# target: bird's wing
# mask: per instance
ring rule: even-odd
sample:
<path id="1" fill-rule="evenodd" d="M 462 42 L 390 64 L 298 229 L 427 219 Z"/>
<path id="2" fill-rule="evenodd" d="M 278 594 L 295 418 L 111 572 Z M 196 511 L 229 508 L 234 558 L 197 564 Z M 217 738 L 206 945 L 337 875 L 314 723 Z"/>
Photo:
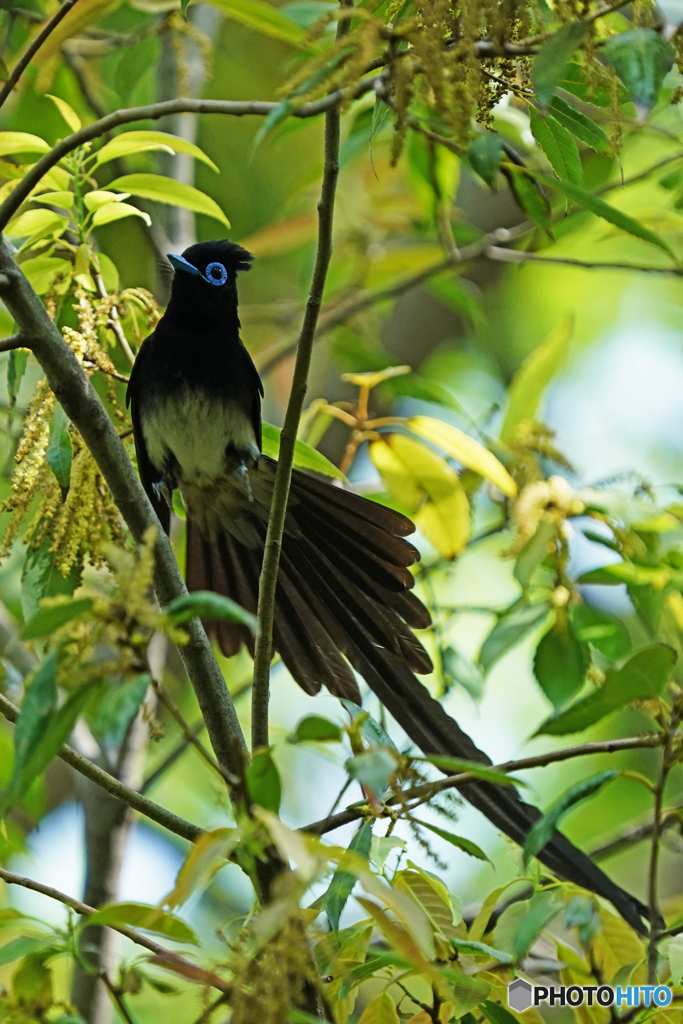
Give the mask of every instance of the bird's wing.
<path id="1" fill-rule="evenodd" d="M 154 467 L 149 457 L 144 439 L 140 417 L 140 402 L 139 389 L 144 378 L 145 360 L 148 354 L 150 339 L 146 339 L 140 349 L 131 373 L 126 395 L 126 402 L 130 406 L 138 471 L 144 489 L 164 530 L 168 535 L 170 528 L 171 509 L 153 485 L 162 483 L 162 473 Z"/>

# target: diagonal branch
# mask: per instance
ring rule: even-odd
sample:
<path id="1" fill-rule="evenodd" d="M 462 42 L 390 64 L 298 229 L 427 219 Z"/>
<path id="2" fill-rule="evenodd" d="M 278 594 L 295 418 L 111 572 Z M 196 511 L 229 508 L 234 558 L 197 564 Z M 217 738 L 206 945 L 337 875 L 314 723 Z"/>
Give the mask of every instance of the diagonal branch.
<path id="1" fill-rule="evenodd" d="M 53 31 L 74 6 L 77 0 L 64 0 L 53 16 L 48 20 L 26 48 L 4 84 L 0 90 L 0 108 L 4 104 L 33 58 Z"/>
<path id="2" fill-rule="evenodd" d="M 297 345 L 297 354 L 290 395 L 281 436 L 280 449 L 259 585 L 258 626 L 255 649 L 252 701 L 252 750 L 269 744 L 268 719 L 269 684 L 277 578 L 298 429 L 305 399 L 313 345 L 331 256 L 334 207 L 339 168 L 339 155 L 341 115 L 338 103 L 328 109 L 325 118 L 324 165 L 320 199 L 318 205 L 318 237 L 315 261 L 307 303 Z M 344 19 L 338 25 L 337 38 L 348 29 L 349 19 Z"/>
<path id="3" fill-rule="evenodd" d="M 57 756 L 86 778 L 131 808 L 175 834 L 193 843 L 197 841 L 203 833 L 202 829 L 169 811 L 131 788 L 67 745 L 63 745 Z M 0 693 L 0 712 L 8 721 L 15 723 L 19 715 L 19 709 Z"/>
<path id="4" fill-rule="evenodd" d="M 561 257 L 545 256 L 529 251 L 510 249 L 494 246 L 487 246 L 481 255 L 494 262 L 523 264 L 528 263 L 563 265 L 590 270 L 594 269 L 603 270 L 621 270 L 634 272 L 683 276 L 683 268 L 666 266 L 660 267 L 613 262 L 591 262 L 568 257 Z"/>
<path id="5" fill-rule="evenodd" d="M 212 986 L 225 993 L 230 993 L 230 985 L 211 972 L 204 970 L 185 958 L 128 926 L 110 924 L 108 927 L 155 954 L 158 959 L 173 968 L 174 967 L 185 976 Z M 0 867 L 0 879 L 9 884 L 15 884 L 46 896 L 59 902 L 70 908 L 80 915 L 88 917 L 96 913 L 96 909 L 56 889 L 26 877 L 17 875 Z"/>
<path id="6" fill-rule="evenodd" d="M 633 749 L 658 747 L 665 743 L 665 737 L 659 733 L 630 738 L 593 742 L 549 752 L 492 766 L 491 770 L 508 773 L 538 767 L 578 757 Z M 443 790 L 460 787 L 476 780 L 476 774 L 465 772 L 412 787 L 392 796 L 386 801 L 386 805 L 423 803 Z M 322 835 L 368 814 L 368 804 L 364 801 L 350 806 L 345 810 L 300 828 L 302 832 L 318 835 Z M 388 809 L 379 816 L 392 814 Z"/>

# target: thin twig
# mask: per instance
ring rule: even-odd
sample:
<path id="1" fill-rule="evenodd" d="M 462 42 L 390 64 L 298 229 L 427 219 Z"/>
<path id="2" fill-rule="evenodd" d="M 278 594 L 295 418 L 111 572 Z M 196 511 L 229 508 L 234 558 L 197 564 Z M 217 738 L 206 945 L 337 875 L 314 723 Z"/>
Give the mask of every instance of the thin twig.
<path id="1" fill-rule="evenodd" d="M 0 207 L 0 232 L 4 229 L 11 218 L 45 174 L 64 157 L 86 143 L 103 135 L 122 125 L 141 120 L 157 120 L 163 117 L 180 113 L 219 114 L 239 117 L 250 116 L 266 117 L 282 105 L 275 102 L 253 101 L 227 101 L 181 98 L 134 108 L 118 110 L 66 137 L 41 158 L 21 180 Z M 304 104 L 291 112 L 291 116 L 306 119 L 337 108 L 350 98 L 358 98 L 375 87 L 375 79 L 367 78 L 361 80 L 349 96 L 348 90 L 338 90 L 317 101 Z"/>
<path id="2" fill-rule="evenodd" d="M 106 926 L 118 932 L 137 944 L 154 953 L 159 962 L 165 962 L 170 965 L 175 965 L 184 976 L 194 977 L 228 994 L 230 986 L 214 974 L 199 967 L 180 955 L 125 925 L 106 924 Z M 9 884 L 15 884 L 44 895 L 63 904 L 82 916 L 88 917 L 96 913 L 96 909 L 85 904 L 52 887 L 43 884 L 27 877 L 21 876 L 0 868 L 0 879 Z"/>
<path id="3" fill-rule="evenodd" d="M 283 538 L 297 433 L 305 399 L 312 351 L 332 250 L 332 236 L 335 196 L 339 170 L 340 110 L 337 104 L 327 110 L 325 117 L 324 165 L 320 199 L 318 205 L 318 237 L 315 261 L 307 303 L 297 345 L 296 360 L 290 395 L 281 436 L 279 456 L 259 584 L 258 623 L 255 651 L 252 696 L 252 751 L 269 743 L 268 716 L 269 684 L 276 589 L 281 547 Z M 338 23 L 337 39 L 348 30 L 349 22 L 348 17 Z"/>
<path id="4" fill-rule="evenodd" d="M 586 743 L 581 745 L 491 766 L 492 770 L 506 773 L 539 767 L 577 757 L 605 753 L 614 753 L 625 750 L 660 746 L 665 742 L 661 733 L 638 737 Z M 385 801 L 386 805 L 405 804 L 410 803 L 413 808 L 445 789 L 454 788 L 476 781 L 476 775 L 470 772 L 464 772 L 413 787 L 390 797 Z M 320 835 L 365 816 L 369 812 L 366 801 L 350 806 L 345 810 L 300 828 L 299 831 Z M 378 816 L 388 816 L 392 813 L 388 810 Z"/>
<path id="5" fill-rule="evenodd" d="M 130 365 L 133 366 L 135 359 L 135 355 L 131 349 L 122 326 L 118 311 L 117 305 L 114 303 L 109 311 L 109 321 L 108 325 L 115 335 Z M 104 281 L 99 270 L 94 276 L 95 283 L 101 298 L 106 299 L 109 297 Z M 129 378 L 123 378 L 127 382 Z"/>
<path id="6" fill-rule="evenodd" d="M 102 972 L 99 976 L 109 993 L 122 1016 L 127 1024 L 136 1024 L 123 999 L 121 991 L 112 983 L 106 972 Z"/>
<path id="7" fill-rule="evenodd" d="M 136 811 L 170 831 L 193 843 L 204 833 L 202 829 L 169 811 L 132 789 L 67 745 L 63 745 L 57 756 L 95 784 Z M 0 694 L 0 712 L 9 721 L 15 723 L 19 715 L 19 710 L 4 695 Z"/>
<path id="8" fill-rule="evenodd" d="M 654 825 L 651 820 L 645 823 L 630 827 L 611 839 L 606 841 L 588 852 L 592 859 L 600 859 L 615 854 L 628 847 L 651 837 Z M 661 818 L 661 827 L 660 836 L 663 836 L 663 832 L 676 824 L 681 825 L 681 812 L 683 808 L 683 804 L 663 811 Z"/>
<path id="9" fill-rule="evenodd" d="M 560 257 L 544 256 L 537 253 L 527 251 L 501 248 L 496 246 L 487 246 L 482 255 L 493 262 L 514 263 L 530 263 L 564 265 L 590 270 L 622 270 L 635 272 L 683 276 L 683 268 L 668 266 L 658 267 L 612 262 L 597 262 L 585 261 L 567 257 Z"/>
<path id="10" fill-rule="evenodd" d="M 29 344 L 27 340 L 21 333 L 17 333 L 0 341 L 0 353 L 15 350 L 24 347 L 29 347 Z"/>
<path id="11" fill-rule="evenodd" d="M 190 745 L 191 742 L 188 736 L 183 736 L 182 740 L 174 747 L 158 766 L 144 780 L 139 790 L 143 794 L 154 785 L 154 784 L 182 755 Z M 193 736 L 198 737 L 205 728 L 205 722 L 202 720 L 189 730 Z"/>
<path id="12" fill-rule="evenodd" d="M 7 80 L 0 90 L 0 108 L 4 104 L 33 58 L 52 32 L 74 6 L 77 0 L 65 0 L 62 4 L 28 45 L 10 74 Z"/>
<path id="13" fill-rule="evenodd" d="M 152 678 L 151 684 L 159 699 L 165 707 L 181 730 L 187 744 L 193 746 L 198 752 L 204 761 L 223 779 L 224 775 L 219 765 L 199 740 L 194 730 L 190 728 L 176 704 L 161 683 Z"/>
<path id="14" fill-rule="evenodd" d="M 671 766 L 670 759 L 672 737 L 667 727 L 660 769 L 654 791 L 654 805 L 650 860 L 648 872 L 648 901 L 650 928 L 648 944 L 648 984 L 655 984 L 658 953 L 657 946 L 664 923 L 659 907 L 658 894 L 658 876 L 662 819 L 663 793 Z"/>

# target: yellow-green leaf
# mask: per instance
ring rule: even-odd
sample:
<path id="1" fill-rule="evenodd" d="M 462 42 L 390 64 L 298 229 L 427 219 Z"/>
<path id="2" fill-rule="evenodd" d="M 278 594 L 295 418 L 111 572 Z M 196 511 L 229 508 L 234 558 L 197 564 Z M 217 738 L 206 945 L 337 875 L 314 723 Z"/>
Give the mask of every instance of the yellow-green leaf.
<path id="1" fill-rule="evenodd" d="M 88 925 L 130 926 L 161 935 L 179 942 L 197 944 L 197 939 L 192 929 L 183 921 L 171 913 L 166 912 L 155 906 L 131 902 L 107 905 L 86 919 Z"/>
<path id="2" fill-rule="evenodd" d="M 412 867 L 399 872 L 394 880 L 394 886 L 412 896 L 425 912 L 434 930 L 448 940 L 456 936 L 453 907 L 450 895 L 444 884 L 437 878 L 428 872 Z"/>
<path id="3" fill-rule="evenodd" d="M 230 227 L 228 219 L 215 201 L 211 198 L 192 186 L 160 175 L 143 173 L 122 176 L 109 183 L 109 189 L 116 189 L 143 198 L 188 209 L 211 217 Z"/>
<path id="4" fill-rule="evenodd" d="M 74 202 L 74 193 L 67 191 L 55 191 L 43 193 L 34 201 L 58 206 L 67 209 L 72 207 Z"/>
<path id="5" fill-rule="evenodd" d="M 67 225 L 67 219 L 53 211 L 46 209 L 34 209 L 22 213 L 11 222 L 5 230 L 5 234 L 11 238 L 33 237 L 37 236 L 41 237 L 62 230 Z"/>
<path id="6" fill-rule="evenodd" d="M 380 475 L 384 484 L 393 498 L 410 511 L 415 511 L 426 496 L 423 489 L 418 483 L 413 474 L 388 443 L 386 438 L 370 443 L 369 452 L 372 461 Z"/>
<path id="7" fill-rule="evenodd" d="M 148 214 L 125 202 L 111 202 L 99 207 L 94 214 L 92 222 L 93 226 L 99 226 L 132 216 L 137 216 L 144 220 L 149 227 L 151 224 L 151 219 Z"/>
<path id="8" fill-rule="evenodd" d="M 57 108 L 62 117 L 72 132 L 78 132 L 82 126 L 81 120 L 71 106 L 61 98 L 51 94 L 46 94 L 47 98 L 51 99 Z"/>
<path id="9" fill-rule="evenodd" d="M 46 153 L 50 151 L 50 145 L 42 139 L 32 134 L 22 132 L 4 131 L 0 133 L 0 156 L 18 153 Z"/>
<path id="10" fill-rule="evenodd" d="M 428 499 L 414 515 L 414 522 L 433 546 L 444 558 L 453 559 L 464 549 L 469 538 L 470 528 L 470 510 L 467 496 L 462 486 L 458 480 L 458 487 L 437 501 Z"/>
<path id="11" fill-rule="evenodd" d="M 293 464 L 296 469 L 314 471 L 347 482 L 345 475 L 321 453 L 304 441 L 297 440 L 295 444 L 294 460 Z M 265 422 L 262 425 L 262 450 L 264 455 L 277 460 L 279 456 L 281 428 Z"/>
<path id="12" fill-rule="evenodd" d="M 515 375 L 508 392 L 509 404 L 500 435 L 502 441 L 509 442 L 512 438 L 518 425 L 525 420 L 531 420 L 535 418 L 544 391 L 557 370 L 567 351 L 572 332 L 573 324 L 571 318 L 566 317 L 530 355 L 524 362 Z"/>
<path id="13" fill-rule="evenodd" d="M 370 1002 L 363 1013 L 358 1024 L 400 1024 L 399 1018 L 393 1001 L 388 992 L 384 991 Z"/>
<path id="14" fill-rule="evenodd" d="M 465 466 L 491 482 L 506 496 L 513 497 L 517 495 L 517 486 L 508 472 L 496 457 L 478 441 L 451 425 L 430 417 L 418 416 L 408 420 L 406 425 L 409 429 L 440 449 Z"/>
<path id="15" fill-rule="evenodd" d="M 228 858 L 239 842 L 239 831 L 234 828 L 221 828 L 203 833 L 190 849 L 187 856 L 179 870 L 174 888 L 162 903 L 172 909 L 182 904 L 198 889 L 204 889 L 211 881 L 219 869 L 224 866 Z"/>
<path id="16" fill-rule="evenodd" d="M 116 202 L 122 202 L 129 197 L 130 193 L 117 193 L 107 190 L 101 190 L 97 189 L 87 193 L 84 197 L 84 203 L 88 211 L 92 212 L 109 203 Z"/>
<path id="17" fill-rule="evenodd" d="M 261 0 L 210 0 L 213 4 L 229 17 L 264 35 L 272 37 L 296 46 L 303 46 L 307 34 L 305 30 L 284 14 L 276 7 Z"/>
<path id="18" fill-rule="evenodd" d="M 213 161 L 197 146 L 189 141 L 166 132 L 147 130 L 136 130 L 122 133 L 105 144 L 97 154 L 95 166 L 99 166 L 109 161 L 130 156 L 139 153 L 152 150 L 158 150 L 174 153 L 185 153 L 205 163 L 218 173 L 219 169 Z"/>

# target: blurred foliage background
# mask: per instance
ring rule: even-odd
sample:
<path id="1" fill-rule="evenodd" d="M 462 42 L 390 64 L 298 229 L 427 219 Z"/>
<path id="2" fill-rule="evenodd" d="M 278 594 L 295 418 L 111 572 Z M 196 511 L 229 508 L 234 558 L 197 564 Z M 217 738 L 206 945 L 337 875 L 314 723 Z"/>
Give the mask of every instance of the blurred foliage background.
<path id="1" fill-rule="evenodd" d="M 498 437 L 507 407 L 506 391 L 533 351 L 549 353 L 549 370 L 536 373 L 530 415 L 548 427 L 507 449 L 491 446 L 522 486 L 560 474 L 580 507 L 566 510 L 562 573 L 576 603 L 595 613 L 574 629 L 602 626 L 614 643 L 590 648 L 598 672 L 657 639 L 680 647 L 683 622 L 678 604 L 669 601 L 666 623 L 661 600 L 680 593 L 679 564 L 668 555 L 682 546 L 681 271 L 648 242 L 571 203 L 556 205 L 553 237 L 531 223 L 522 250 L 556 260 L 515 265 L 491 252 L 463 261 L 457 253 L 491 231 L 490 244 L 504 247 L 533 210 L 493 169 L 493 189 L 472 169 L 476 161 L 410 130 L 399 162 L 392 161 L 394 114 L 371 92 L 345 105 L 333 258 L 311 376 L 305 436 L 338 466 L 343 460 L 350 429 L 318 403 L 354 403 L 360 382 L 341 377 L 406 364 L 413 372 L 389 378 L 370 391 L 374 416 L 431 417 L 484 440 Z M 282 83 L 296 75 L 309 54 L 287 40 L 287 21 L 296 40 L 333 5 L 316 0 L 286 2 L 270 27 L 258 7 L 226 0 L 190 5 L 185 21 L 173 0 L 80 0 L 26 72 L 0 114 L 1 131 L 31 133 L 52 146 L 67 133 L 59 98 L 83 125 L 117 109 L 188 94 L 213 99 L 282 100 Z M 131 152 L 97 171 L 100 190 L 122 175 L 163 174 L 202 190 L 230 220 L 229 235 L 256 255 L 253 271 L 239 280 L 243 338 L 265 378 L 265 420 L 280 424 L 288 396 L 296 335 L 315 254 L 315 212 L 322 162 L 321 118 L 280 120 L 263 131 L 263 118 L 182 114 L 133 126 L 168 132 L 198 145 L 220 172 L 182 152 Z M 565 741 L 535 734 L 554 708 L 533 667 L 535 650 L 548 628 L 548 610 L 528 623 L 485 672 L 480 647 L 500 615 L 534 587 L 519 575 L 520 520 L 479 477 L 471 536 L 461 555 L 418 534 L 423 559 L 417 590 L 435 610 L 436 632 L 428 639 L 438 670 L 424 681 L 495 763 L 552 749 Z M 681 108 L 671 104 L 683 82 L 675 66 L 663 80 L 651 112 L 624 93 L 606 102 L 583 103 L 611 135 L 599 152 L 579 141 L 584 188 L 608 193 L 611 205 L 661 235 L 679 258 L 683 248 L 680 212 Z M 83 890 L 85 866 L 83 787 L 57 760 L 24 796 L 2 832 L 2 864 L 78 898 Z M 341 722 L 342 712 L 331 696 L 306 697 L 278 665 L 273 672 L 272 751 L 284 785 L 282 816 L 293 828 L 325 816 L 347 776 L 340 747 L 287 741 L 301 716 L 319 714 Z M 132 194 L 138 214 L 98 227 L 92 239 L 119 274 L 106 291 L 146 289 L 161 309 L 168 297 L 169 275 L 162 255 L 226 233 L 218 219 Z M 212 830 L 232 822 L 221 783 L 189 744 L 157 778 L 155 773 L 183 738 L 164 705 L 149 701 L 150 741 L 136 772 L 155 801 Z M 421 843 L 400 820 L 394 832 L 417 865 L 436 871 L 470 915 L 490 891 L 517 876 L 520 854 L 467 804 L 457 810 L 457 831 L 482 847 L 493 863 L 484 865 L 433 834 Z M 150 822 L 135 821 L 125 844 L 118 898 L 156 904 L 171 890 L 187 846 Z M 233 863 L 178 911 L 198 933 L 209 957 L 223 958 L 252 902 L 251 886 Z M 570 816 L 564 829 L 584 849 L 595 849 L 650 813 L 651 794 L 624 776 Z M 32 358 L 23 367 L 14 353 L 0 356 L 5 391 L 0 406 L 4 443 L 0 498 L 10 498 L 16 445 L 41 372 Z M 17 701 L 23 684 L 8 644 L 44 592 L 27 597 L 26 548 L 17 540 L 0 569 L 6 695 Z M 507 70 L 520 88 L 503 90 L 489 114 L 489 128 L 532 169 L 551 175 L 547 157 L 531 133 L 524 72 Z M 164 996 L 161 972 L 150 971 L 154 982 L 127 993 L 135 1021 L 191 1021 L 199 1015 L 203 996 L 190 985 Z M 0 7 L 6 72 L 53 6 L 27 1 Z M 607 765 L 592 757 L 526 773 L 533 801 L 546 808 L 569 786 Z M 677 39 L 677 14 L 638 3 L 624 6 L 600 21 L 605 38 L 644 25 Z M 645 899 L 648 844 L 628 843 L 600 861 L 619 883 Z M 188 724 L 200 728 L 197 706 L 172 649 L 159 645 L 155 663 Z M 673 828 L 662 855 L 661 894 L 668 919 L 681 915 L 680 839 Z M 653 727 L 642 705 L 578 731 L 571 742 L 632 735 Z M 389 495 L 364 442 L 347 471 L 354 488 L 401 506 L 400 487 Z M 34 893 L 6 888 L 6 904 L 62 928 L 65 908 Z M 251 661 L 245 655 L 221 664 L 242 720 L 248 723 Z M 121 307 L 124 330 L 136 348 L 155 305 L 131 294 Z M 659 753 L 644 749 L 612 756 L 608 765 L 656 776 Z M 666 579 L 604 576 L 607 563 L 668 572 Z M 0 730 L 0 778 L 11 777 L 12 730 L 6 722 Z M 589 10 L 540 5 L 535 18 L 568 22 Z M 554 564 L 531 566 L 543 596 L 558 591 Z M 110 349 L 119 382 L 109 396 L 121 403 L 126 354 Z M 68 968 L 63 957 L 54 966 L 56 988 L 66 1000 Z M 665 805 L 681 801 L 680 769 L 672 771 Z M 10 989 L 15 966 L 0 951 L 0 982 Z M 77 730 L 73 742 L 92 757 L 92 736 Z M 60 326 L 79 326 L 67 302 L 59 312 Z M 1 919 L 9 940 L 24 932 L 11 917 Z M 15 151 L 9 148 L 0 169 L 10 183 Z M 352 925 L 362 912 L 350 901 L 342 923 Z M 346 825 L 332 839 L 346 847 L 354 829 Z M 356 1018 L 378 989 L 370 986 L 357 1003 Z M 574 691 L 560 693 L 559 706 L 584 686 L 585 665 Z M 443 131 L 443 121 L 420 110 L 424 123 Z M 651 267 L 651 271 L 605 268 L 612 263 Z M 412 280 L 451 256 L 453 265 Z M 380 721 L 382 714 L 371 695 L 366 707 Z M 387 725 L 400 750 L 406 738 Z M 7 232 L 19 248 L 27 234 Z M 182 554 L 182 525 L 173 536 Z M 54 277 L 41 292 L 52 296 Z"/>

